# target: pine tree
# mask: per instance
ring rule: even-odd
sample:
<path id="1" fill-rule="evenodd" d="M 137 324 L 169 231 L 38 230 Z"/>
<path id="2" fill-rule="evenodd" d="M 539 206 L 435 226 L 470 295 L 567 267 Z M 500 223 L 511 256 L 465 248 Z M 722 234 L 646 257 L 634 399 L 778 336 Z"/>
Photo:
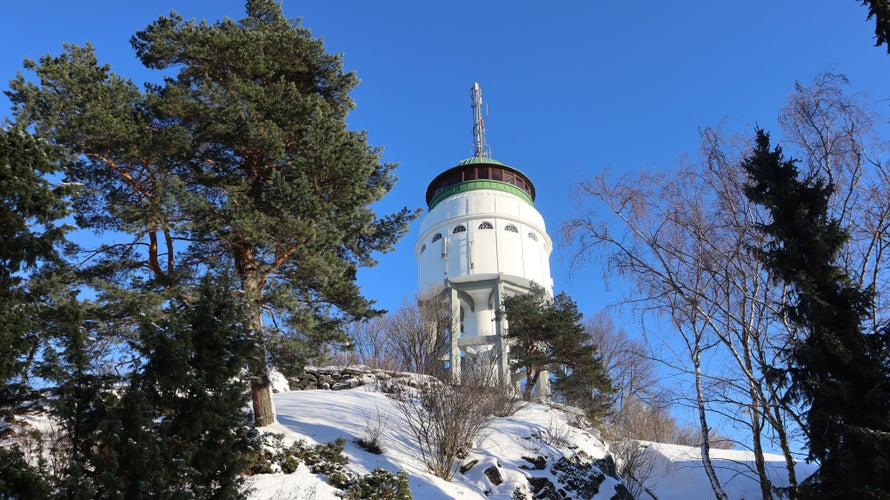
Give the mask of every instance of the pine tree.
<path id="1" fill-rule="evenodd" d="M 786 388 L 785 398 L 806 408 L 806 430 L 810 459 L 819 461 L 820 467 L 813 481 L 805 487 L 804 496 L 824 498 L 885 498 L 890 488 L 890 344 L 886 328 L 873 332 L 865 332 L 863 323 L 873 298 L 872 293 L 853 282 L 835 260 L 849 237 L 837 220 L 830 217 L 827 209 L 832 187 L 816 176 L 802 180 L 793 160 L 786 160 L 780 147 L 770 150 L 769 135 L 758 129 L 755 148 L 743 164 L 752 182 L 745 193 L 752 201 L 766 207 L 772 220 L 760 228 L 771 240 L 759 255 L 776 278 L 788 284 L 794 293 L 785 311 L 789 320 L 807 333 L 805 337 L 792 339 L 786 352 L 787 366 L 777 368 L 773 376 L 779 378 Z"/>
<path id="2" fill-rule="evenodd" d="M 128 312 L 144 301 L 129 291 L 153 292 L 149 299 L 158 305 L 168 298 L 160 292 L 190 281 L 209 267 L 234 267 L 240 289 L 250 304 L 248 325 L 265 347 L 251 363 L 253 401 L 256 423 L 263 426 L 273 422 L 266 353 L 282 368 L 297 368 L 331 342 L 346 342 L 341 323 L 378 314 L 355 284 L 357 268 L 374 264 L 373 253 L 390 251 L 415 216 L 406 209 L 379 218 L 370 207 L 395 185 L 394 165 L 380 162 L 381 149 L 368 145 L 365 133 L 346 129 L 346 116 L 355 104 L 348 95 L 358 82 L 355 74 L 344 71 L 342 57 L 326 53 L 323 43 L 297 22 L 285 18 L 280 5 L 272 0 L 248 0 L 246 18 L 215 23 L 186 21 L 176 14 L 160 18 L 133 37 L 132 44 L 145 67 L 170 72 L 163 85 L 151 85 L 144 91 L 97 62 L 92 47 L 65 46 L 64 55 L 25 62 L 41 81 L 35 85 L 19 76 L 9 93 L 18 122 L 81 156 L 66 169 L 69 180 L 89 187 L 75 202 L 78 224 L 97 230 L 127 232 L 131 238 L 98 248 L 91 274 L 106 279 L 103 298 Z M 273 315 L 280 330 L 264 329 L 263 316 Z"/>
<path id="3" fill-rule="evenodd" d="M 553 386 L 556 393 L 570 403 L 581 407 L 593 421 L 607 414 L 613 403 L 614 388 L 595 346 L 590 340 L 580 322 L 582 318 L 575 302 L 565 293 L 560 293 L 551 300 L 539 286 L 533 286 L 529 293 L 513 295 L 504 300 L 504 313 L 508 322 L 507 337 L 510 343 L 510 365 L 525 369 L 526 379 L 523 396 L 526 400 L 530 399 L 534 387 L 542 373 L 549 371 L 555 379 Z"/>

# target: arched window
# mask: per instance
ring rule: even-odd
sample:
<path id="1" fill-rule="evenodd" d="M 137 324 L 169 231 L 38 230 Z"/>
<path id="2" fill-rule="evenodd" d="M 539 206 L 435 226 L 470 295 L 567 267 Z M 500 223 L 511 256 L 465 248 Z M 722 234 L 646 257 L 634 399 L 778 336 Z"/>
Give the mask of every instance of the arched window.
<path id="1" fill-rule="evenodd" d="M 481 223 L 478 227 L 478 229 L 483 230 L 489 230 L 494 229 L 493 225 L 489 222 L 486 221 Z"/>
<path id="2" fill-rule="evenodd" d="M 456 233 L 466 232 L 466 227 L 462 225 L 459 225 L 455 227 L 454 228 L 452 231 L 453 234 Z"/>
<path id="3" fill-rule="evenodd" d="M 511 232 L 518 233 L 518 230 L 516 226 L 511 224 L 506 225 L 504 229 L 506 230 L 505 231 Z"/>
<path id="4" fill-rule="evenodd" d="M 528 235 L 529 238 L 535 241 L 538 241 L 538 238 L 536 234 L 532 232 L 529 232 Z"/>
<path id="5" fill-rule="evenodd" d="M 442 234 L 440 233 L 436 233 L 432 238 L 432 242 L 435 242 L 442 239 Z"/>
<path id="6" fill-rule="evenodd" d="M 423 253 L 426 249 L 426 244 L 423 244 L 421 248 L 420 253 Z"/>

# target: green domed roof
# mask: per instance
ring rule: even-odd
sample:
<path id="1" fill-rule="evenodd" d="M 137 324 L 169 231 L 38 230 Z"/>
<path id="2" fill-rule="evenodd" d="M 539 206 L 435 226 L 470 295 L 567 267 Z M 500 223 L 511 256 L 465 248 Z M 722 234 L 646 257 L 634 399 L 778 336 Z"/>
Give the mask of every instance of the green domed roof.
<path id="1" fill-rule="evenodd" d="M 491 189 L 501 191 L 510 192 L 523 198 L 532 205 L 536 196 L 534 186 L 526 174 L 493 158 L 476 156 L 462 160 L 458 164 L 435 177 L 428 187 L 426 194 L 426 199 L 429 209 L 448 197 L 459 192 L 478 189 Z M 477 168 L 486 166 L 490 168 Z"/>
<path id="2" fill-rule="evenodd" d="M 508 166 L 503 163 L 488 157 L 470 157 L 459 162 L 456 166 L 474 165 L 481 164 L 490 164 L 502 166 Z"/>

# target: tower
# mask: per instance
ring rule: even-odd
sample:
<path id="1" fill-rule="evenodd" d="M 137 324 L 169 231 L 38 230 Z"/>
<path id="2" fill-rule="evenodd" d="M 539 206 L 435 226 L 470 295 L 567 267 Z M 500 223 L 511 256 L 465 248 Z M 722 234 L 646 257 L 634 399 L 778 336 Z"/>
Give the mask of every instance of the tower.
<path id="1" fill-rule="evenodd" d="M 547 235 L 543 216 L 534 208 L 535 188 L 529 177 L 517 169 L 491 158 L 485 149 L 481 91 L 477 82 L 470 91 L 474 113 L 474 155 L 439 174 L 430 183 L 426 192 L 428 211 L 420 225 L 420 236 L 415 245 L 415 254 L 418 264 L 418 288 L 422 295 L 430 291 L 446 294 L 450 299 L 452 328 L 451 349 L 447 356 L 450 365 L 452 382 L 460 383 L 462 362 L 484 358 L 494 365 L 499 383 L 505 386 L 509 381 L 507 359 L 508 347 L 504 339 L 506 323 L 496 314 L 506 296 L 528 292 L 534 282 L 552 296 L 553 283 L 550 273 L 549 257 L 552 250 L 552 239 Z M 547 387 L 540 388 L 546 395 Z"/>

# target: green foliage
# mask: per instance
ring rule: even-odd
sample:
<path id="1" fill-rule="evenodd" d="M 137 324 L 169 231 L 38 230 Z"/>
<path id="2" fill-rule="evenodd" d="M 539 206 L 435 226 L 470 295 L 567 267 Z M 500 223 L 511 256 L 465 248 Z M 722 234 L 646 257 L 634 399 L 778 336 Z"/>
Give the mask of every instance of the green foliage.
<path id="1" fill-rule="evenodd" d="M 165 319 L 143 323 L 140 350 L 147 361 L 135 375 L 127 394 L 135 399 L 136 411 L 142 398 L 153 416 L 154 430 L 160 442 L 160 461 L 170 468 L 166 473 L 164 491 L 173 492 L 178 496 L 237 496 L 240 474 L 247 462 L 247 457 L 252 445 L 248 418 L 243 409 L 247 403 L 247 386 L 241 375 L 247 360 L 255 355 L 257 346 L 244 322 L 244 304 L 231 295 L 231 284 L 225 276 L 217 280 L 205 279 L 199 287 L 193 300 L 176 299 Z"/>
<path id="2" fill-rule="evenodd" d="M 57 445 L 67 464 L 58 479 L 57 489 L 68 497 L 89 498 L 173 496 L 177 498 L 240 497 L 240 476 L 253 445 L 248 415 L 242 410 L 247 403 L 247 386 L 241 377 L 246 361 L 257 349 L 244 324 L 243 306 L 231 293 L 231 284 L 221 278 L 219 282 L 207 279 L 193 291 L 193 298 L 172 300 L 163 317 L 155 322 L 143 317 L 140 339 L 132 341 L 139 356 L 128 378 L 111 377 L 94 357 L 99 311 L 94 304 L 77 301 L 63 289 L 46 295 L 47 305 L 43 323 L 55 348 L 45 351 L 39 373 L 56 385 L 50 407 L 67 437 Z"/>
<path id="3" fill-rule="evenodd" d="M 28 464 L 20 450 L 0 446 L 0 498 L 49 498 L 51 489 L 49 482 L 40 470 Z"/>
<path id="4" fill-rule="evenodd" d="M 890 3 L 885 0 L 858 0 L 864 6 L 868 6 L 868 12 L 867 19 L 875 18 L 875 46 L 879 46 L 883 44 L 887 44 L 887 51 L 890 55 Z"/>
<path id="5" fill-rule="evenodd" d="M 402 470 L 395 474 L 385 469 L 379 468 L 374 470 L 369 474 L 361 477 L 344 492 L 343 498 L 350 500 L 409 500 L 413 498 L 407 476 Z"/>
<path id="6" fill-rule="evenodd" d="M 32 268 L 42 261 L 54 261 L 58 258 L 56 246 L 64 240 L 65 229 L 54 224 L 67 214 L 67 206 L 64 200 L 70 189 L 53 186 L 46 177 L 57 172 L 55 149 L 37 138 L 18 129 L 0 128 L 0 234 L 4 238 L 0 249 L 0 292 L 21 281 L 15 275 L 24 268 Z"/>
<path id="7" fill-rule="evenodd" d="M 365 132 L 347 130 L 346 117 L 355 104 L 348 95 L 359 81 L 353 73 L 344 71 L 342 57 L 326 53 L 322 42 L 296 21 L 285 19 L 280 5 L 272 0 L 249 0 L 246 18 L 213 23 L 186 21 L 174 13 L 158 19 L 130 39 L 138 57 L 146 67 L 168 72 L 163 85 L 148 85 L 144 91 L 98 62 L 92 46 L 65 45 L 63 55 L 26 62 L 25 67 L 37 73 L 38 84 L 19 76 L 8 91 L 19 126 L 32 127 L 41 135 L 79 156 L 66 164 L 66 179 L 87 186 L 74 201 L 78 226 L 96 230 L 116 241 L 83 251 L 89 263 L 85 271 L 92 279 L 102 278 L 103 298 L 111 307 L 124 308 L 136 292 L 150 294 L 196 281 L 199 275 L 217 267 L 233 267 L 249 307 L 249 324 L 274 361 L 286 367 L 321 354 L 329 343 L 347 342 L 341 323 L 378 314 L 355 283 L 358 267 L 374 265 L 373 253 L 390 251 L 416 215 L 405 209 L 379 218 L 371 207 L 394 186 L 396 165 L 381 163 L 381 150 L 368 144 Z M 265 357 L 251 363 L 255 402 L 269 399 Z M 257 422 L 264 425 L 272 420 L 270 404 L 255 408 Z M 263 329 L 263 317 L 272 315 L 279 329 Z"/>
<path id="8" fill-rule="evenodd" d="M 302 441 L 296 441 L 287 452 L 297 457 L 308 466 L 310 471 L 314 474 L 323 474 L 328 477 L 328 482 L 333 486 L 340 489 L 344 488 L 354 480 L 355 476 L 344 467 L 348 464 L 348 458 L 342 454 L 345 444 L 345 439 L 339 438 L 333 442 L 311 446 Z"/>
<path id="9" fill-rule="evenodd" d="M 591 343 L 589 337 L 580 323 L 582 316 L 573 300 L 563 292 L 550 300 L 540 287 L 534 286 L 529 294 L 515 295 L 504 300 L 504 311 L 509 324 L 507 335 L 511 342 L 510 360 L 512 366 L 525 369 L 527 378 L 524 393 L 524 398 L 529 399 L 534 386 L 543 370 L 549 371 L 554 377 L 554 391 L 568 402 L 579 406 L 586 411 L 593 422 L 608 414 L 614 402 L 615 389 L 595 345 Z"/>
<path id="10" fill-rule="evenodd" d="M 327 444 L 310 445 L 300 439 L 289 447 L 285 447 L 282 442 L 283 434 L 263 434 L 254 449 L 258 450 L 245 471 L 249 474 L 259 474 L 280 472 L 289 473 L 295 472 L 301 464 L 306 464 L 311 473 L 325 475 L 328 483 L 337 488 L 344 490 L 343 497 L 349 499 L 412 499 L 407 476 L 402 472 L 395 474 L 384 469 L 376 469 L 369 474 L 362 476 L 357 476 L 345 469 L 349 459 L 342 454 L 346 440 L 339 439 Z"/>
<path id="11" fill-rule="evenodd" d="M 66 228 L 56 223 L 67 214 L 66 196 L 70 194 L 70 188 L 53 186 L 46 177 L 57 172 L 56 150 L 39 139 L 18 129 L 0 128 L 0 339 L 0 416 L 6 414 L 27 395 L 26 383 L 32 361 L 40 346 L 40 332 L 34 329 L 33 317 L 40 307 L 40 302 L 27 286 L 27 278 L 44 264 L 52 265 L 59 260 L 57 249 L 64 241 Z"/>
<path id="12" fill-rule="evenodd" d="M 88 304 L 77 300 L 75 294 L 61 284 L 62 279 L 45 282 L 48 288 L 42 291 L 41 299 L 45 301 L 39 320 L 47 339 L 47 347 L 42 353 L 37 374 L 54 385 L 48 408 L 66 439 L 57 444 L 59 457 L 63 459 L 60 475 L 56 477 L 56 488 L 63 495 L 72 498 L 101 498 L 104 494 L 102 478 L 115 475 L 117 470 L 108 471 L 103 465 L 110 463 L 104 436 L 116 426 L 115 406 L 116 398 L 112 390 L 119 380 L 101 369 L 94 352 L 95 345 L 96 311 Z M 112 462 L 116 457 L 110 456 Z"/>
<path id="13" fill-rule="evenodd" d="M 890 340 L 886 328 L 873 333 L 865 333 L 862 326 L 874 296 L 853 282 L 836 260 L 849 237 L 838 220 L 830 218 L 827 207 L 834 188 L 816 176 L 801 180 L 794 161 L 785 159 L 779 146 L 770 151 L 769 135 L 758 129 L 755 148 L 742 164 L 752 180 L 745 195 L 769 211 L 772 220 L 759 228 L 770 240 L 759 255 L 775 277 L 789 285 L 793 296 L 784 310 L 790 322 L 806 331 L 806 338 L 790 338 L 790 346 L 784 353 L 788 366 L 776 368 L 771 376 L 786 388 L 785 400 L 807 406 L 805 431 L 809 442 L 809 457 L 821 463 L 815 479 L 804 491 L 807 496 L 823 498 L 882 498 L 890 488 L 890 464 L 886 459 L 890 454 Z"/>

